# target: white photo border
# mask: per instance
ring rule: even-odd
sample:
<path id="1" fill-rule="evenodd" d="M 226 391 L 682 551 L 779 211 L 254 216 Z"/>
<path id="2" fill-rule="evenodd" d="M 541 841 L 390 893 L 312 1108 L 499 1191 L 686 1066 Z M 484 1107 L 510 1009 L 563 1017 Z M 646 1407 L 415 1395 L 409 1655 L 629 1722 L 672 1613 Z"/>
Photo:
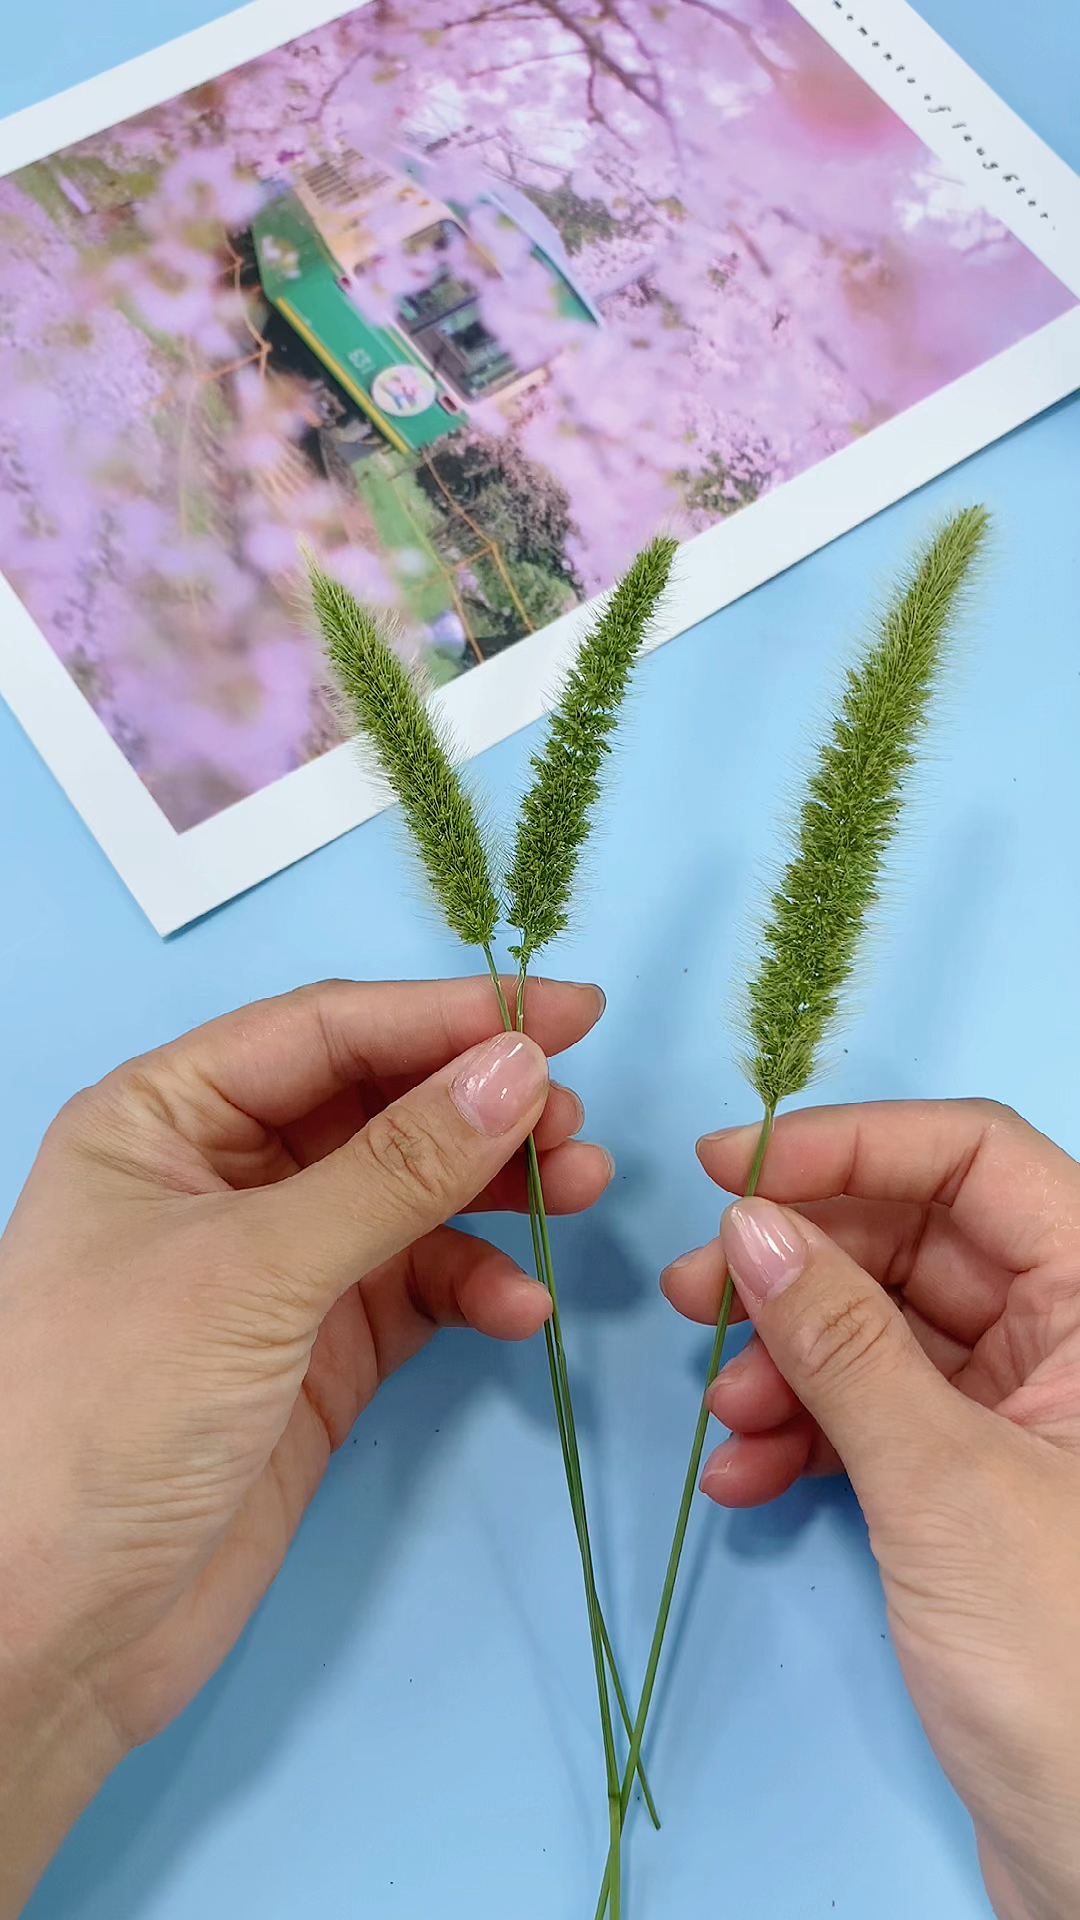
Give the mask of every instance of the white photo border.
<path id="1" fill-rule="evenodd" d="M 0 692 L 158 933 L 169 935 L 383 810 L 387 797 L 348 746 L 339 747 L 184 833 L 172 827 L 9 585 L 0 574 Z M 1077 308 L 682 546 L 674 585 L 653 645 L 674 637 L 985 447 L 1080 387 L 1080 312 Z M 926 144 L 1071 292 L 1080 297 L 1080 180 L 903 0 L 789 0 L 793 6 Z M 0 177 L 189 90 L 353 9 L 321 0 L 254 0 L 247 6 L 0 123 Z M 479 753 L 542 715 L 589 609 L 580 607 L 442 690 L 437 700 L 468 755 Z"/>

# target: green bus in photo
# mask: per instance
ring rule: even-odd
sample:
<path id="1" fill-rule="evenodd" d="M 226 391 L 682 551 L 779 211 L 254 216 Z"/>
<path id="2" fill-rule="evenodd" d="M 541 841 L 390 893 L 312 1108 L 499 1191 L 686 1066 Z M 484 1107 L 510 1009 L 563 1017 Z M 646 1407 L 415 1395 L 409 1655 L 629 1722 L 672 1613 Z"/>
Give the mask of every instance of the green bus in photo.
<path id="1" fill-rule="evenodd" d="M 383 443 L 403 454 L 418 453 L 468 422 L 470 403 L 496 395 L 506 400 L 544 376 L 544 367 L 515 356 L 513 341 L 496 339 L 483 321 L 480 291 L 486 279 L 506 277 L 470 225 L 470 209 L 436 199 L 418 177 L 418 162 L 395 169 L 349 154 L 311 166 L 267 202 L 251 224 L 252 254 L 263 294 L 277 316 L 315 358 L 344 402 L 352 461 Z M 587 324 L 600 324 L 600 314 L 576 280 L 556 229 L 524 194 L 493 184 L 476 202 L 517 235 L 524 256 L 550 276 L 554 312 Z M 414 261 L 414 279 L 386 317 L 387 298 L 378 291 L 379 269 L 394 251 Z"/>

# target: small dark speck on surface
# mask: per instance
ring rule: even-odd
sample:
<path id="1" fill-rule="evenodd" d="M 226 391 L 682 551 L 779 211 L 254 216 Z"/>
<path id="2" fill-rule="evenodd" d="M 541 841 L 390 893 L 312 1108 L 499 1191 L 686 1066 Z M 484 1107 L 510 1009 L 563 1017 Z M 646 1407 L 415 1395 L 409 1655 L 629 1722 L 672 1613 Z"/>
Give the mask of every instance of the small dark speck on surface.
<path id="1" fill-rule="evenodd" d="M 816 1587 L 812 1585 L 810 1589 L 811 1593 L 812 1592 L 816 1591 Z"/>

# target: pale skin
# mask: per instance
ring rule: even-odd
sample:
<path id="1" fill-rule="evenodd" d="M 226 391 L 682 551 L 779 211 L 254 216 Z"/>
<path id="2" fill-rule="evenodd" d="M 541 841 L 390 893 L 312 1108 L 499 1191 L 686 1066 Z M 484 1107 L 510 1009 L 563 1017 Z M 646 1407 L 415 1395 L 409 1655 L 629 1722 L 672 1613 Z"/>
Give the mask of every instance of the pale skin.
<path id="1" fill-rule="evenodd" d="M 987 1889 L 999 1920 L 1074 1920 L 1080 1912 L 1080 1165 L 1010 1111 L 981 1100 L 806 1110 L 779 1119 L 755 1198 L 728 1209 L 718 1239 L 667 1269 L 661 1285 L 673 1303 L 694 1320 L 715 1320 L 727 1264 L 755 1331 L 748 1348 L 721 1371 L 709 1406 L 731 1431 L 702 1471 L 702 1490 L 724 1507 L 752 1506 L 779 1496 L 799 1475 L 847 1469 L 868 1521 L 900 1665 L 937 1757 L 973 1816 Z M 698 1157 L 719 1187 L 737 1192 L 746 1178 L 757 1130 L 749 1127 L 700 1141 Z"/>
<path id="2" fill-rule="evenodd" d="M 69 1105 L 49 1134 L 0 1247 L 0 1920 L 14 1920 L 64 1833 L 122 1756 L 174 1718 L 222 1659 L 275 1574 L 330 1456 L 385 1377 L 442 1326 L 471 1325 L 496 1338 L 528 1338 L 548 1316 L 547 1295 L 504 1254 L 443 1224 L 462 1210 L 522 1210 L 526 1191 L 518 1148 L 535 1127 L 550 1211 L 587 1208 L 611 1178 L 608 1155 L 578 1138 L 581 1102 L 549 1078 L 547 1059 L 580 1040 L 603 1011 L 598 989 L 538 983 L 529 992 L 526 1039 L 493 1035 L 491 984 L 486 980 L 384 986 L 331 983 L 233 1014 L 122 1069 Z M 694 1319 L 715 1315 L 727 1257 L 757 1333 L 749 1355 L 716 1382 L 711 1405 L 733 1433 L 705 1467 L 704 1490 L 727 1506 L 772 1499 L 802 1473 L 848 1468 L 869 1522 L 903 1670 L 938 1756 L 974 1815 L 988 1886 L 1001 1920 L 1075 1920 L 1080 1900 L 1080 1167 L 1014 1116 L 982 1102 L 812 1110 L 779 1121 L 756 1200 L 728 1211 L 719 1240 L 666 1271 L 664 1291 Z M 750 1130 L 709 1137 L 698 1148 L 708 1174 L 730 1192 L 742 1186 L 754 1141 Z"/>
<path id="3" fill-rule="evenodd" d="M 577 1095 L 549 1081 L 547 1061 L 588 1032 L 604 1007 L 599 989 L 535 982 L 528 994 L 529 1039 L 499 1035 L 490 980 L 423 985 L 325 984 L 233 1014 L 121 1069 L 70 1105 L 50 1130 L 0 1247 L 0 1916 L 16 1916 L 64 1832 L 122 1756 L 171 1721 L 217 1667 L 274 1576 L 329 1459 L 384 1378 L 419 1350 L 438 1326 L 466 1325 L 511 1341 L 535 1334 L 549 1314 L 548 1295 L 503 1253 L 442 1223 L 464 1209 L 524 1209 L 525 1175 L 517 1150 L 534 1127 L 550 1212 L 588 1207 L 611 1178 L 605 1151 L 574 1139 L 583 1115 Z"/>

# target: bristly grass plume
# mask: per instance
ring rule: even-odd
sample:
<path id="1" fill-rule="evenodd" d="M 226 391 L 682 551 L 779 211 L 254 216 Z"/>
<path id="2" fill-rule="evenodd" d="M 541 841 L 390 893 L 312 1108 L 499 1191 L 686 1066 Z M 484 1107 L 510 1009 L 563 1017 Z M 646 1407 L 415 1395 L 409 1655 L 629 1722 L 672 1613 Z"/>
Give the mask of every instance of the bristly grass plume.
<path id="1" fill-rule="evenodd" d="M 819 1047 L 853 967 L 866 921 L 878 898 L 884 856 L 902 813 L 904 777 L 912 766 L 942 665 L 945 645 L 988 531 L 989 515 L 974 506 L 955 514 L 915 559 L 884 614 L 878 638 L 847 677 L 839 711 L 811 776 L 799 819 L 796 847 L 773 896 L 764 930 L 762 959 L 748 996 L 749 1057 L 746 1071 L 767 1110 L 803 1088 L 812 1076 Z"/>
<path id="2" fill-rule="evenodd" d="M 760 964 L 746 996 L 750 1046 L 744 1070 L 763 1101 L 764 1115 L 745 1193 L 755 1193 L 778 1102 L 804 1089 L 851 974 L 869 914 L 879 899 L 884 861 L 902 812 L 905 779 L 916 758 L 955 622 L 987 538 L 990 516 L 979 506 L 955 513 L 917 554 L 895 589 L 875 636 L 847 675 L 839 710 L 810 776 L 792 854 L 769 905 Z M 624 1815 L 649 1714 L 710 1416 L 702 1400 L 621 1789 Z M 730 1274 L 725 1282 L 706 1383 L 706 1393 L 719 1371 L 734 1298 Z M 613 1843 L 596 1914 L 602 1920 L 620 1873 Z"/>
<path id="3" fill-rule="evenodd" d="M 659 600 L 667 585 L 678 543 L 660 535 L 637 557 L 609 597 L 583 642 L 549 723 L 546 743 L 531 761 L 535 779 L 523 802 L 507 887 L 506 918 L 521 934 L 520 942 L 509 950 L 525 965 L 566 927 L 573 886 L 601 787 L 601 772 L 619 716 L 632 668 L 638 660 Z"/>
<path id="4" fill-rule="evenodd" d="M 426 707 L 421 690 L 390 647 L 377 619 L 321 568 L 312 553 L 306 553 L 312 600 L 331 668 L 353 718 L 399 802 L 446 922 L 465 942 L 482 948 L 505 1027 L 514 1025 L 492 950 L 500 918 L 518 929 L 517 1027 L 522 1028 L 529 959 L 565 927 L 577 869 L 600 790 L 600 775 L 631 674 L 669 576 L 677 543 L 660 537 L 640 556 L 614 590 L 583 643 L 551 719 L 547 742 L 533 760 L 534 783 L 523 804 L 504 903 L 494 882 L 484 832 L 474 803 Z M 533 1138 L 526 1143 L 527 1188 L 536 1269 L 552 1300 L 545 1336 L 555 1414 L 582 1569 L 603 1739 L 610 1840 L 608 1880 L 612 1920 L 620 1920 L 620 1830 L 624 1811 L 607 1675 L 628 1738 L 634 1725 L 598 1597 L 539 1159 Z M 626 1797 L 636 1773 L 654 1824 L 660 1825 L 639 1757 L 630 1770 Z"/>
<path id="5" fill-rule="evenodd" d="M 400 802 L 412 839 L 448 925 L 466 943 L 485 947 L 493 939 L 500 915 L 485 838 L 474 802 L 443 741 L 413 677 L 385 639 L 378 620 L 308 554 L 307 561 L 312 600 L 331 668 L 354 722 L 374 752 L 382 774 Z"/>

